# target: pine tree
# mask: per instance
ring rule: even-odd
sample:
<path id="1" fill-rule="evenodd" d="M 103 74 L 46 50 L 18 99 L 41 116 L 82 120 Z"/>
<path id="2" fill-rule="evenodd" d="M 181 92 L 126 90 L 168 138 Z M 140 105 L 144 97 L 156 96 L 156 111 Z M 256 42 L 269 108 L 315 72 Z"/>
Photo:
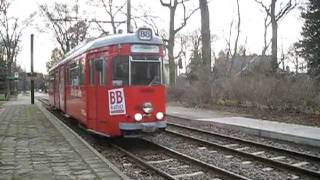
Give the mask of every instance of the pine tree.
<path id="1" fill-rule="evenodd" d="M 306 19 L 305 20 L 301 35 L 302 35 L 303 38 L 297 45 L 300 50 L 300 55 L 305 58 L 308 64 L 308 70 L 309 74 L 319 81 L 320 81 L 320 1 L 318 0 L 309 0 L 309 5 L 308 3 L 307 11 L 302 13 L 302 18 Z"/>

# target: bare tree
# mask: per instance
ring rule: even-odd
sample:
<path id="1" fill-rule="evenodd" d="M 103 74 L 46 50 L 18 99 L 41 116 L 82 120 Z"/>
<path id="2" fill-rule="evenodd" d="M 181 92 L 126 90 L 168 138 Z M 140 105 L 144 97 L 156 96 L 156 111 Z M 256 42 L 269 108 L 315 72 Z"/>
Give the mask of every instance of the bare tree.
<path id="1" fill-rule="evenodd" d="M 63 52 L 58 48 L 54 48 L 51 53 L 50 62 L 49 60 L 46 64 L 47 71 L 49 72 L 49 69 L 59 61 L 63 58 Z"/>
<path id="2" fill-rule="evenodd" d="M 289 47 L 288 52 L 288 56 L 289 60 L 294 66 L 295 73 L 297 74 L 300 72 L 298 71 L 303 72 L 304 72 L 304 71 L 306 67 L 305 62 L 302 61 L 299 56 L 299 51 L 297 46 L 295 45 L 293 45 Z"/>
<path id="3" fill-rule="evenodd" d="M 199 61 L 199 58 L 200 60 L 202 55 L 201 52 L 201 34 L 197 30 L 190 34 L 188 38 L 189 40 L 191 51 L 190 61 L 187 67 L 188 68 L 187 75 L 187 79 L 191 82 L 197 80 L 199 80 L 199 78 L 203 78 L 202 75 L 203 74 L 202 71 L 203 62 Z"/>
<path id="4" fill-rule="evenodd" d="M 234 20 L 232 18 L 232 21 L 231 21 L 229 30 L 228 37 L 225 37 L 225 42 L 226 40 L 227 47 L 225 51 L 226 51 L 226 59 L 229 63 L 230 56 L 232 56 L 231 49 L 232 49 L 231 44 L 232 31 L 233 27 Z"/>
<path id="5" fill-rule="evenodd" d="M 235 1 L 237 2 L 237 30 L 236 38 L 234 44 L 234 49 L 232 54 L 230 66 L 229 73 L 231 76 L 232 71 L 235 58 L 238 52 L 238 44 L 240 32 L 241 19 L 240 10 L 239 0 Z M 231 35 L 231 27 L 230 29 L 230 37 Z M 229 49 L 230 51 L 230 48 Z"/>
<path id="6" fill-rule="evenodd" d="M 75 6 L 69 7 L 65 4 L 56 2 L 52 8 L 50 8 L 45 4 L 40 5 L 40 9 L 43 15 L 47 18 L 47 22 L 46 27 L 51 29 L 55 32 L 55 37 L 63 53 L 66 54 L 72 48 L 77 45 L 86 38 L 88 29 L 90 24 L 84 20 L 80 20 L 79 15 L 79 6 L 77 0 Z"/>
<path id="7" fill-rule="evenodd" d="M 207 0 L 199 0 L 199 5 L 201 13 L 201 32 L 202 50 L 202 60 L 203 64 L 205 67 L 206 71 L 210 72 L 211 66 L 211 41 L 210 28 L 210 24 L 209 13 L 208 4 Z"/>
<path id="8" fill-rule="evenodd" d="M 161 5 L 168 8 L 170 12 L 169 33 L 169 39 L 164 39 L 167 43 L 168 54 L 169 58 L 169 71 L 170 85 L 173 86 L 175 85 L 176 68 L 175 59 L 174 53 L 175 37 L 178 32 L 186 26 L 187 22 L 190 18 L 199 8 L 199 7 L 193 9 L 187 13 L 186 2 L 190 1 L 188 0 L 171 0 L 168 2 L 164 2 L 164 0 L 160 0 Z M 176 28 L 175 27 L 175 19 L 176 11 L 178 6 L 182 6 L 183 12 L 183 20 L 180 26 Z"/>
<path id="9" fill-rule="evenodd" d="M 133 22 L 134 27 L 137 28 L 138 28 L 140 24 L 141 27 L 141 24 L 149 26 L 151 29 L 152 27 L 153 32 L 158 35 L 160 34 L 161 30 L 158 26 L 156 21 L 160 18 L 159 17 L 153 14 L 153 10 L 143 4 L 139 4 L 131 7 L 133 11 L 131 15 L 131 19 Z"/>
<path id="10" fill-rule="evenodd" d="M 265 56 L 266 55 L 266 51 L 267 51 L 270 45 L 271 41 L 271 39 L 269 40 L 267 40 L 267 36 L 268 28 L 270 25 L 269 15 L 267 14 L 266 13 L 264 20 L 264 46 L 262 50 L 262 56 Z"/>
<path id="11" fill-rule="evenodd" d="M 3 56 L 2 56 L 4 63 L 6 66 L 6 74 L 7 78 L 12 76 L 12 71 L 13 65 L 15 65 L 17 55 L 18 55 L 20 48 L 19 48 L 21 36 L 24 29 L 31 23 L 35 13 L 31 14 L 28 18 L 21 22 L 20 23 L 19 18 L 10 16 L 9 13 L 10 9 L 11 1 L 3 0 L 1 0 L 0 9 L 0 41 L 2 46 L 2 50 Z M 8 80 L 7 83 L 7 95 L 10 95 L 11 87 L 11 82 L 10 84 Z"/>
<path id="12" fill-rule="evenodd" d="M 110 23 L 112 27 L 113 33 L 114 34 L 118 33 L 117 32 L 118 27 L 123 23 L 125 23 L 125 21 L 116 21 L 117 17 L 121 14 L 123 9 L 126 7 L 127 3 L 127 1 L 122 1 L 119 6 L 115 5 L 115 2 L 112 0 L 108 0 L 107 2 L 104 0 L 99 0 L 99 3 L 103 6 L 104 12 L 108 15 L 110 19 Z M 100 30 L 104 31 L 104 30 L 99 22 L 97 22 L 97 23 L 100 28 Z"/>
<path id="13" fill-rule="evenodd" d="M 271 50 L 272 52 L 271 59 L 272 57 L 272 71 L 274 71 L 275 72 L 278 67 L 277 56 L 278 46 L 277 48 L 278 30 L 278 25 L 279 21 L 285 17 L 288 13 L 296 7 L 297 3 L 296 1 L 292 2 L 292 0 L 288 0 L 284 7 L 280 7 L 279 11 L 277 13 L 276 10 L 277 0 L 271 0 L 271 4 L 267 5 L 266 5 L 260 0 L 256 0 L 254 1 L 261 5 L 268 17 L 269 16 L 270 17 L 270 21 L 272 28 Z M 265 28 L 268 23 L 265 22 Z M 265 42 L 265 48 L 266 46 L 266 40 Z M 267 18 L 264 20 L 267 21 Z"/>

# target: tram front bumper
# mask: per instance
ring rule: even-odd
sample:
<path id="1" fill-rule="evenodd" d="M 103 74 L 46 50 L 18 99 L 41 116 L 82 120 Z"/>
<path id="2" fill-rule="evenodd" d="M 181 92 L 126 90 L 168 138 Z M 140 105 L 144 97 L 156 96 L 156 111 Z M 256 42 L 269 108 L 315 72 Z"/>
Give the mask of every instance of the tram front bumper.
<path id="1" fill-rule="evenodd" d="M 139 130 L 143 132 L 154 132 L 159 129 L 163 129 L 167 127 L 167 123 L 163 121 L 160 121 L 156 122 L 136 123 L 120 123 L 119 126 L 120 130 L 125 131 L 135 131 Z"/>

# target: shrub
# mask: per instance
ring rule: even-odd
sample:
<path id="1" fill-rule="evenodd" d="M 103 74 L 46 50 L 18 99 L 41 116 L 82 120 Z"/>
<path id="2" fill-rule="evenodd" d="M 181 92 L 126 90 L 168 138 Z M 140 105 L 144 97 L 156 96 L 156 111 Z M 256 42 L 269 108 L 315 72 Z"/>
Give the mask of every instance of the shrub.
<path id="1" fill-rule="evenodd" d="M 209 104 L 215 104 L 237 106 L 246 106 L 272 110 L 296 112 L 316 113 L 320 111 L 320 95 L 318 90 L 312 79 L 305 75 L 297 75 L 285 73 L 283 74 L 267 75 L 259 73 L 249 75 L 232 77 L 222 77 L 205 81 L 200 80 L 191 82 L 180 80 L 179 85 L 174 88 L 170 88 L 168 92 L 169 100 L 178 101 L 182 102 L 190 106 L 205 106 Z"/>

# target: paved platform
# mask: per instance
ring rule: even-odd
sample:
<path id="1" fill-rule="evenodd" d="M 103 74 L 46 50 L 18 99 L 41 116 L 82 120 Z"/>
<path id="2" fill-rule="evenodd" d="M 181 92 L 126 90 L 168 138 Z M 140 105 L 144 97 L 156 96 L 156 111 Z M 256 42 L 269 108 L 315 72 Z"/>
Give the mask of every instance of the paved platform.
<path id="1" fill-rule="evenodd" d="M 316 146 L 320 146 L 320 128 L 308 126 L 293 124 L 257 119 L 242 117 L 236 114 L 224 112 L 214 111 L 199 109 L 188 108 L 176 106 L 172 106 L 168 105 L 167 108 L 167 113 L 170 115 L 184 118 L 197 120 L 202 121 L 209 121 L 214 123 L 219 126 L 237 130 L 243 131 L 247 133 L 258 135 L 258 136 L 272 138 L 289 141 L 301 144 Z"/>
<path id="2" fill-rule="evenodd" d="M 112 180 L 121 179 L 129 179 L 124 175 L 119 170 L 100 154 L 66 126 L 57 119 L 39 104 L 34 105 L 30 105 L 30 97 L 23 96 L 19 96 L 17 100 L 6 103 L 0 113 L 0 179 L 78 179 L 108 179 Z"/>

